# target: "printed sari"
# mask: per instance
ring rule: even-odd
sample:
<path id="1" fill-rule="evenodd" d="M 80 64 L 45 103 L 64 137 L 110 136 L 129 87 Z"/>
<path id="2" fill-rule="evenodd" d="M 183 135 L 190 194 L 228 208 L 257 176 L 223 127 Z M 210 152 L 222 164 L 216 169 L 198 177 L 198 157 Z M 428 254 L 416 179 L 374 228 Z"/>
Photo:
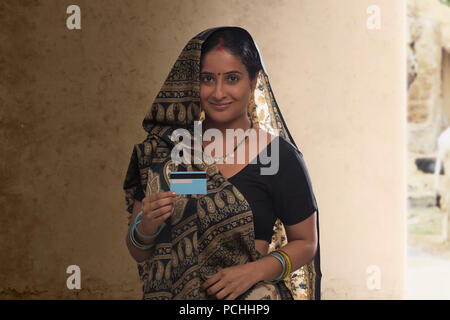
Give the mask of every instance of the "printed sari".
<path id="1" fill-rule="evenodd" d="M 171 151 L 177 143 L 170 136 L 176 128 L 185 128 L 194 136 L 193 127 L 200 114 L 199 82 L 200 60 L 202 43 L 214 32 L 223 27 L 206 29 L 190 40 L 184 48 L 176 61 L 143 121 L 143 127 L 148 133 L 147 138 L 141 143 L 134 145 L 133 151 L 123 187 L 125 192 L 126 204 L 130 219 L 135 200 L 144 189 L 146 197 L 151 194 L 170 190 L 169 172 L 178 171 L 207 171 L 207 194 L 178 195 L 172 216 L 166 221 L 166 226 L 157 237 L 155 251 L 151 258 L 137 264 L 143 291 L 143 299 L 183 299 L 187 300 L 210 299 L 200 288 L 206 275 L 210 275 L 230 266 L 247 263 L 259 259 L 260 255 L 255 248 L 255 238 L 252 212 L 249 204 L 241 192 L 223 176 L 214 164 L 209 165 L 202 160 L 197 164 L 175 163 L 171 158 Z M 238 298 L 254 300 L 263 299 L 320 299 L 320 254 L 319 247 L 313 260 L 277 284 L 259 282 Z M 254 92 L 255 104 L 250 116 L 260 127 L 274 135 L 280 135 L 296 146 L 286 126 L 270 86 L 268 76 L 261 58 L 263 69 L 259 73 L 256 88 Z M 275 232 L 268 251 L 280 248 L 288 242 L 282 222 L 277 220 L 274 228 Z"/>

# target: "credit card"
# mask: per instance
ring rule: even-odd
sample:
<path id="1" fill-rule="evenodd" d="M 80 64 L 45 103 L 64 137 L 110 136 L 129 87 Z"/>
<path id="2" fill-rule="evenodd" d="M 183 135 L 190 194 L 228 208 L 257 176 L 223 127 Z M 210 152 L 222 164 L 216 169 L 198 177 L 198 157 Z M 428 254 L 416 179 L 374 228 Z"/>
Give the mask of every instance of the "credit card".
<path id="1" fill-rule="evenodd" d="M 206 181 L 206 171 L 181 171 L 177 172 L 169 172 L 170 190 L 174 191 L 178 194 L 207 194 Z"/>

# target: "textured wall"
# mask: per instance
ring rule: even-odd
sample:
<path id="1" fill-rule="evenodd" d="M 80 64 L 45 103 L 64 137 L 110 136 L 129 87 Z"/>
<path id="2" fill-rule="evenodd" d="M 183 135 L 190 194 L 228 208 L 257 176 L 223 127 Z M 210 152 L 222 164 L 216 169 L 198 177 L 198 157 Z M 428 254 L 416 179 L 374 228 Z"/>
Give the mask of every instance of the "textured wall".
<path id="1" fill-rule="evenodd" d="M 126 215 L 122 184 L 133 145 L 146 137 L 140 123 L 180 51 L 189 39 L 200 31 L 213 26 L 238 25 L 247 29 L 258 43 L 278 102 L 296 142 L 303 153 L 309 169 L 320 211 L 323 284 L 323 298 L 397 298 L 402 296 L 405 239 L 404 226 L 403 158 L 405 107 L 403 17 L 405 13 L 403 1 L 304 1 L 300 0 L 206 1 L 128 1 L 2 0 L 0 4 L 0 211 L 0 298 L 79 298 L 94 299 L 113 298 L 140 299 L 141 293 L 136 266 L 125 247 Z M 382 30 L 367 30 L 366 25 L 366 7 L 374 2 L 382 8 Z M 69 4 L 78 4 L 82 11 L 81 30 L 68 30 L 65 23 L 66 9 Z M 81 267 L 81 291 L 71 291 L 66 288 L 66 267 L 73 264 Z M 381 268 L 381 290 L 369 291 L 366 286 L 367 266 L 374 264 Z"/>
<path id="2" fill-rule="evenodd" d="M 410 20 L 409 30 L 410 38 L 414 45 L 414 49 L 412 53 L 417 62 L 417 76 L 408 93 L 408 128 L 409 132 L 408 143 L 408 149 L 419 154 L 429 154 L 437 151 L 437 140 L 440 134 L 450 124 L 450 86 L 447 80 L 449 71 L 446 62 L 450 53 L 450 7 L 433 0 L 408 0 Z"/>

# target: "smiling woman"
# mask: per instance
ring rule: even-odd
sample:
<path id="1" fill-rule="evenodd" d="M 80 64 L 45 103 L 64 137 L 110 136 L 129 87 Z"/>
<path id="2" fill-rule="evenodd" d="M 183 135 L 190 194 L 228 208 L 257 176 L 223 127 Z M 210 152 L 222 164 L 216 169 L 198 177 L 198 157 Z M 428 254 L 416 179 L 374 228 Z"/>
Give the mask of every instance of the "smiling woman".
<path id="1" fill-rule="evenodd" d="M 256 73 L 262 69 L 257 50 L 250 39 L 245 33 L 230 29 L 225 29 L 211 35 L 202 47 L 200 65 L 200 98 L 202 108 L 208 116 L 205 121 L 204 130 L 213 127 L 225 132 L 225 129 L 249 128 L 250 122 L 248 111 L 249 101 L 254 101 L 253 93 L 255 89 L 257 80 Z"/>
<path id="2" fill-rule="evenodd" d="M 124 184 L 130 221 L 126 240 L 131 255 L 136 259 L 143 287 L 143 299 L 320 299 L 320 259 L 318 239 L 318 209 L 308 172 L 301 153 L 296 146 L 284 122 L 270 86 L 267 74 L 255 43 L 247 31 L 238 27 L 221 27 L 206 30 L 194 37 L 184 48 L 143 122 L 143 127 L 149 134 L 144 142 L 135 146 Z M 257 140 L 232 141 L 236 149 L 245 149 L 245 163 L 208 163 L 179 164 L 170 159 L 170 151 L 178 145 L 169 138 L 180 126 L 193 134 L 194 120 L 202 121 L 202 130 L 218 129 L 226 139 L 226 129 L 245 130 L 255 127 Z M 205 171 L 207 175 L 207 194 L 182 194 L 174 198 L 164 191 L 169 190 L 169 173 L 178 171 Z M 258 149 L 277 154 L 279 170 L 272 175 L 260 175 L 264 153 L 258 153 L 255 164 L 249 150 L 252 143 L 258 144 Z M 202 141 L 203 148 L 215 142 Z"/>
<path id="3" fill-rule="evenodd" d="M 200 97 L 202 107 L 208 115 L 206 122 L 210 127 L 212 122 L 218 125 L 218 123 L 224 123 L 228 125 L 221 128 L 233 128 L 233 126 L 240 127 L 240 122 L 245 121 L 244 116 L 246 116 L 247 107 L 251 92 L 255 89 L 256 83 L 256 77 L 250 82 L 249 75 L 239 57 L 225 50 L 215 50 L 203 56 L 201 67 L 200 90 Z M 248 125 L 250 124 L 247 118 Z"/>

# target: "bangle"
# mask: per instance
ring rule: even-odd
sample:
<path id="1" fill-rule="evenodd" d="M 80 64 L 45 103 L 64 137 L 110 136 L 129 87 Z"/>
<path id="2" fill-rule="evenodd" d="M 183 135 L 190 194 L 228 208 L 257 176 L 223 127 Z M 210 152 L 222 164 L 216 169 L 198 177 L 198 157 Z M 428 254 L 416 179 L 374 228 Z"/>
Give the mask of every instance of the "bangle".
<path id="1" fill-rule="evenodd" d="M 134 238 L 134 232 L 136 228 L 136 224 L 133 224 L 129 233 L 132 244 L 137 248 L 141 250 L 148 250 L 155 246 L 157 244 L 153 243 L 147 245 L 140 243 Z"/>
<path id="2" fill-rule="evenodd" d="M 281 265 L 282 263 L 283 270 L 280 276 L 272 281 L 265 281 L 271 283 L 275 283 L 281 281 L 286 272 L 286 263 L 283 255 L 275 251 L 273 252 L 272 252 L 265 256 L 271 256 L 275 258 L 280 261 Z"/>
<path id="3" fill-rule="evenodd" d="M 285 251 L 281 250 L 277 250 L 279 253 L 283 255 L 287 263 L 287 269 L 286 273 L 284 277 L 285 279 L 291 272 L 291 267 L 292 267 L 290 259 L 288 255 Z"/>
<path id="4" fill-rule="evenodd" d="M 272 254 L 270 255 L 278 257 L 279 261 L 281 261 L 283 266 L 283 270 L 280 276 L 272 281 L 277 282 L 278 282 L 284 279 L 286 272 L 287 269 L 286 268 L 287 266 L 286 261 L 284 256 L 277 251 L 274 251 L 270 253 Z"/>
<path id="5" fill-rule="evenodd" d="M 138 215 L 137 215 L 135 219 L 136 229 L 135 227 L 136 232 L 140 238 L 145 239 L 153 239 L 157 237 L 160 233 L 163 228 L 164 228 L 165 224 L 164 221 L 159 228 L 159 229 L 155 234 L 151 235 L 145 235 L 140 232 L 139 231 L 137 227 L 137 223 L 138 225 L 141 221 L 142 220 L 137 221 L 137 220 L 143 213 L 143 211 L 140 211 Z"/>

